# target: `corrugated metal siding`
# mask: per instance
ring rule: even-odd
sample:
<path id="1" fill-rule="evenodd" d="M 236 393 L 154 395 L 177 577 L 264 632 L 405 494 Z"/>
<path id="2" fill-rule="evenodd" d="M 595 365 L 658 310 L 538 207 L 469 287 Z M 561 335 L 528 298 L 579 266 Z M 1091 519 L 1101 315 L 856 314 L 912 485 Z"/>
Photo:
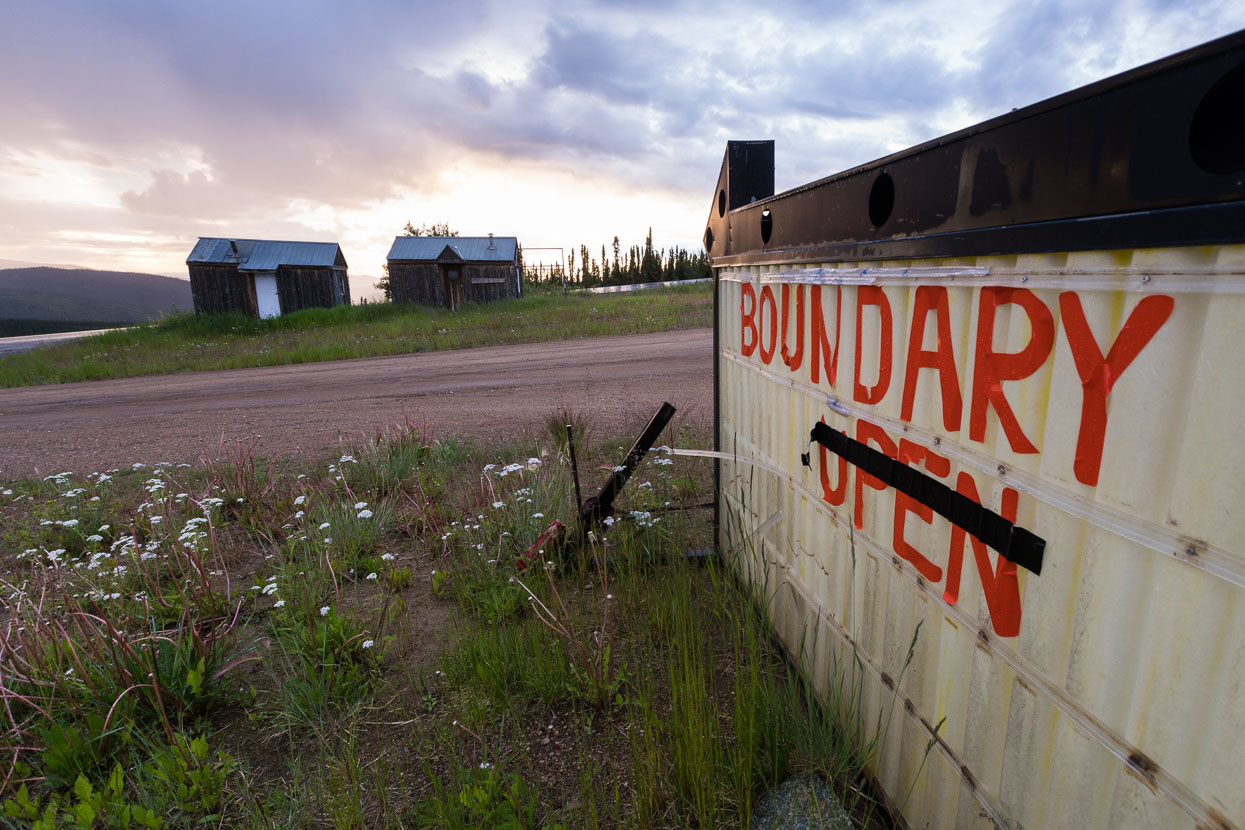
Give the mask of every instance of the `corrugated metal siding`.
<path id="1" fill-rule="evenodd" d="M 237 264 L 242 271 L 272 271 L 283 265 L 327 267 L 345 267 L 345 261 L 341 254 L 339 245 L 334 243 L 275 241 L 244 239 L 214 238 L 200 238 L 188 258 L 187 263 Z M 237 249 L 237 255 L 233 250 L 235 245 Z"/>
<path id="2" fill-rule="evenodd" d="M 256 242 L 248 239 L 200 238 L 188 258 L 187 263 L 237 264 L 249 255 Z M 232 250 L 235 245 L 237 249 L 237 254 Z"/>
<path id="3" fill-rule="evenodd" d="M 258 241 L 240 266 L 240 270 L 271 271 L 283 266 L 296 266 L 330 268 L 336 264 L 339 254 L 339 245 L 332 243 Z"/>
<path id="4" fill-rule="evenodd" d="M 464 261 L 497 261 L 514 262 L 517 254 L 517 237 L 493 237 L 492 242 L 495 248 L 489 249 L 490 241 L 488 237 L 424 237 L 400 236 L 395 238 L 387 258 L 391 260 L 416 261 L 432 261 L 437 259 L 447 245 L 457 252 Z"/>
<path id="5" fill-rule="evenodd" d="M 722 449 L 787 472 L 782 475 L 745 462 L 722 462 L 723 541 L 767 586 L 778 631 L 823 687 L 862 668 L 864 723 L 885 723 L 874 772 L 913 828 L 1020 826 L 1030 828 L 1242 826 L 1245 822 L 1245 742 L 1239 738 L 1245 710 L 1245 419 L 1239 415 L 1245 385 L 1245 246 L 1100 252 L 934 260 L 723 269 L 719 281 L 719 421 Z M 999 554 L 983 550 L 988 573 L 980 575 L 974 548 L 944 520 L 907 511 L 897 539 L 895 490 L 874 488 L 856 469 L 813 445 L 810 469 L 801 465 L 811 426 L 821 419 L 857 439 L 874 437 L 927 459 L 911 463 L 952 486 L 976 489 L 982 501 L 1048 541 L 1041 575 L 1017 571 L 1018 617 L 986 602 Z M 1034 452 L 1018 452 L 992 405 L 977 439 L 971 422 L 980 342 L 998 352 L 1021 353 L 1035 334 L 1022 305 L 998 305 L 991 339 L 977 340 L 983 294 L 1004 287 L 1049 311 L 1050 348 L 1028 376 L 979 391 L 1002 395 Z M 1109 355 L 1122 330 L 1139 334 L 1137 308 L 1151 297 L 1170 297 L 1171 313 L 1112 382 L 1098 477 L 1093 484 L 1092 443 L 1081 442 L 1085 388 L 1077 362 L 1094 356 L 1085 337 L 1070 347 L 1083 318 L 1101 355 Z M 937 311 L 927 313 L 922 341 L 909 344 L 920 289 L 944 289 L 959 412 L 947 425 L 939 371 L 916 371 L 910 414 L 903 407 L 909 349 L 938 350 Z M 812 324 L 815 281 L 829 349 L 837 348 L 832 386 Z M 760 341 L 744 356 L 747 309 Z M 890 346 L 883 349 L 884 308 L 889 309 Z M 803 350 L 796 310 L 803 294 Z M 959 548 L 958 597 L 951 566 Z"/>

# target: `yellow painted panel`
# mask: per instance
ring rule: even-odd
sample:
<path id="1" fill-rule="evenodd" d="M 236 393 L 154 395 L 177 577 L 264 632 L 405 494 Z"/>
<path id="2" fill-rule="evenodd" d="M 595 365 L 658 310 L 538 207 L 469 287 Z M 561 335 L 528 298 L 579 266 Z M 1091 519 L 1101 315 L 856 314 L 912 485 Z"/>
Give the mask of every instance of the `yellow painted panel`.
<path id="1" fill-rule="evenodd" d="M 777 630 L 793 650 L 802 638 L 816 643 L 805 657 L 821 689 L 840 682 L 860 659 L 862 721 L 885 724 L 873 772 L 913 826 L 972 828 L 1013 821 L 1027 828 L 1245 826 L 1245 742 L 1239 739 L 1245 707 L 1245 501 L 1245 245 L 1214 248 L 1087 252 L 867 264 L 875 279 L 850 262 L 721 270 L 719 277 L 719 421 L 723 452 L 739 457 L 722 461 L 723 548 L 764 554 L 748 578 L 767 583 Z M 1047 545 L 1040 575 L 1020 570 L 1013 583 L 998 575 L 999 553 L 978 554 L 948 522 L 867 477 L 812 445 L 810 467 L 800 464 L 812 425 L 819 420 L 904 461 L 1039 535 Z M 899 266 L 912 268 L 902 279 L 885 273 Z M 961 276 L 932 273 L 935 267 L 961 269 Z M 778 516 L 760 539 L 756 530 Z"/>

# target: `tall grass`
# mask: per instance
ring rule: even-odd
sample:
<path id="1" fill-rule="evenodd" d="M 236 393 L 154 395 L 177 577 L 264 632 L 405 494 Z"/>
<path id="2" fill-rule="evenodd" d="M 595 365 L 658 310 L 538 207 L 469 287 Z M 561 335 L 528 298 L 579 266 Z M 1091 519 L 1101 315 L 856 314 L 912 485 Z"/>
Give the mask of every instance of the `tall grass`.
<path id="1" fill-rule="evenodd" d="M 497 345 L 553 341 L 661 331 L 713 325 L 710 288 L 703 283 L 628 294 L 582 296 L 537 295 L 485 304 L 466 304 L 457 311 L 410 304 L 372 304 L 300 311 L 266 321 L 241 315 L 173 315 L 160 322 L 0 357 L 0 387 L 7 387 L 210 370 L 293 364 Z"/>
<path id="2" fill-rule="evenodd" d="M 745 583 L 733 563 L 683 554 L 710 546 L 710 514 L 685 507 L 705 502 L 711 472 L 654 453 L 620 496 L 617 513 L 581 550 L 548 551 L 520 570 L 519 560 L 551 519 L 575 515 L 568 457 L 555 432 L 501 447 L 437 440 L 408 425 L 380 432 L 312 465 L 270 466 L 241 446 L 229 462 L 204 470 L 147 470 L 79 484 L 67 476 L 18 485 L 0 501 L 0 540 L 35 552 L 9 560 L 14 619 L 0 645 L 0 704 L 10 809 L 28 812 L 13 789 L 25 780 L 28 800 L 74 802 L 78 774 L 95 795 L 106 790 L 118 763 L 124 771 L 117 808 L 170 804 L 160 775 L 186 783 L 185 808 L 164 826 L 267 827 L 746 827 L 759 797 L 794 773 L 822 775 L 859 816 L 874 810 L 863 775 L 882 723 L 865 716 L 853 665 L 816 682 L 796 668 L 816 643 L 798 644 L 789 660 L 765 612 L 776 588 L 760 562 Z M 618 441 L 576 439 L 583 470 L 609 469 L 620 453 Z M 127 528 L 82 537 L 71 554 L 62 542 L 86 527 L 88 523 Z M 452 618 L 440 629 L 422 625 L 438 613 Z M 103 598 L 73 605 L 88 586 Z M 684 434 L 670 443 L 704 441 Z"/>

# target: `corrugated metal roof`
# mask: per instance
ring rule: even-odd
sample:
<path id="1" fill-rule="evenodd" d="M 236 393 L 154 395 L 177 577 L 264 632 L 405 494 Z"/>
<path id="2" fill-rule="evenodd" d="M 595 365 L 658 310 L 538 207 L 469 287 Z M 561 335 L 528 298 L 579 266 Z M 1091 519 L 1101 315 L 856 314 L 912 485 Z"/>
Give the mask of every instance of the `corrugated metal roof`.
<path id="1" fill-rule="evenodd" d="M 188 258 L 186 263 L 216 263 L 237 264 L 242 271 L 271 271 L 282 265 L 328 267 L 347 266 L 337 243 L 280 241 L 218 238 L 200 238 Z"/>
<path id="2" fill-rule="evenodd" d="M 496 261 L 511 262 L 516 259 L 517 237 L 492 237 L 493 249 L 489 249 L 490 237 L 431 237 L 397 236 L 388 255 L 388 260 L 415 261 L 435 261 L 447 245 L 457 252 L 464 261 Z"/>

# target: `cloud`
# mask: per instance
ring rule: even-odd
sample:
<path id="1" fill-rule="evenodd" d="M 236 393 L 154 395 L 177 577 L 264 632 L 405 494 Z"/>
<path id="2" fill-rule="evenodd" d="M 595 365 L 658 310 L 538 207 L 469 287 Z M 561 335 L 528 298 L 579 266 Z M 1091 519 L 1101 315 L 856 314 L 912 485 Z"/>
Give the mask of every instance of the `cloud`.
<path id="1" fill-rule="evenodd" d="M 542 176 L 567 188 L 568 206 L 578 193 L 616 191 L 639 229 L 648 224 L 632 194 L 660 194 L 667 204 L 707 201 L 728 138 L 775 138 L 780 188 L 798 185 L 1245 26 L 1245 7 L 1223 0 L 1192 4 L 1125 0 L 1091 3 L 994 4 L 981 0 L 910 0 L 881 7 L 863 2 L 690 0 L 656 3 L 470 0 L 449 4 L 414 4 L 402 0 L 169 3 L 158 0 L 54 1 L 17 5 L 6 14 L 7 42 L 0 54 L 0 112 L 0 180 L 50 188 L 72 176 L 91 180 L 79 187 L 99 210 L 72 214 L 67 231 L 152 234 L 184 240 L 200 233 L 364 234 L 361 223 L 405 215 L 424 222 L 447 218 L 416 215 L 462 181 L 455 171 L 490 168 L 526 181 Z M 20 228 L 31 201 L 0 201 L 0 227 Z M 685 245 L 699 238 L 703 209 L 688 213 Z M 513 194 L 508 209 L 515 216 L 525 212 L 521 197 Z"/>

